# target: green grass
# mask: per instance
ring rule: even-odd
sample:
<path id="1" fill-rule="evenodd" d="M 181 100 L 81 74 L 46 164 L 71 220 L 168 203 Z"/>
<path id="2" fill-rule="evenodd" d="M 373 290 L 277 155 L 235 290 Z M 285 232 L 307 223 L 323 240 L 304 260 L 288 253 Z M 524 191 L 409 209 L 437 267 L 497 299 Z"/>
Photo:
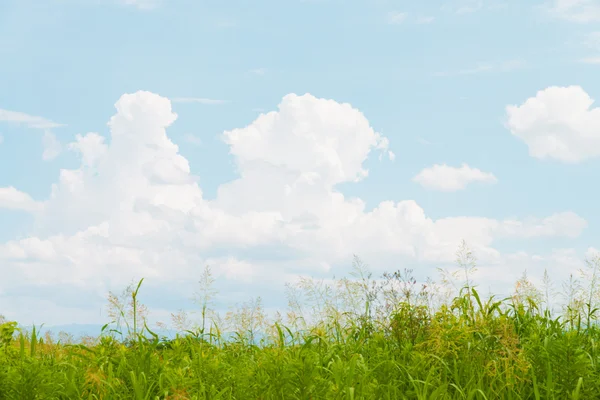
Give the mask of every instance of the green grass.
<path id="1" fill-rule="evenodd" d="M 598 297 L 595 278 L 600 261 L 589 262 L 585 288 L 573 279 L 565 285 L 564 306 L 559 313 L 550 312 L 551 283 L 546 274 L 543 289 L 536 288 L 525 276 L 516 283 L 514 295 L 505 299 L 482 298 L 470 279 L 475 260 L 465 246 L 459 257 L 461 280 L 457 283 L 458 275 L 444 273 L 441 284 L 418 284 L 409 271 L 386 274 L 380 279 L 374 280 L 358 262 L 354 276 L 329 283 L 307 280 L 288 288 L 289 305 L 285 315 L 267 317 L 258 298 L 221 317 L 211 310 L 210 270 L 202 277 L 201 321 L 193 325 L 185 314 L 174 315 L 174 324 L 183 332 L 174 339 L 160 338 L 146 324 L 146 309 L 137 301 L 141 283 L 125 291 L 123 296 L 110 295 L 109 301 L 114 322 L 104 327 L 101 337 L 85 339 L 82 343 L 65 343 L 47 334 L 41 338 L 36 330 L 22 331 L 12 322 L 0 321 L 0 399 L 398 399 L 600 399 L 600 328 L 596 326 Z M 235 331 L 235 336 L 226 338 L 222 331 Z"/>

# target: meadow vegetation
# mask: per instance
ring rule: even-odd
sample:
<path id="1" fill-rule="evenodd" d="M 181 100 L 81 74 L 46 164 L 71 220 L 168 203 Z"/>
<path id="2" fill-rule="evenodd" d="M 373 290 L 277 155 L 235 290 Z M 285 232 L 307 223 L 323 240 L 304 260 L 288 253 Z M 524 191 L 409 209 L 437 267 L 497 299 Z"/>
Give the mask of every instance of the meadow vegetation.
<path id="1" fill-rule="evenodd" d="M 68 336 L 39 335 L 35 328 L 28 331 L 18 328 L 16 323 L 0 320 L 0 400 L 7 399 L 330 399 L 600 399 L 600 331 L 598 321 L 600 259 L 590 259 L 579 277 L 572 276 L 558 294 L 546 272 L 542 287 L 536 287 L 525 274 L 515 285 L 514 293 L 507 298 L 483 297 L 472 280 L 476 260 L 464 244 L 458 253 L 458 269 L 452 273 L 442 270 L 440 282 L 417 282 L 410 270 L 387 273 L 375 280 L 356 258 L 352 277 L 328 281 L 304 280 L 286 287 L 289 301 L 286 313 L 267 315 L 259 298 L 250 301 L 221 316 L 213 310 L 212 276 L 207 268 L 201 280 L 199 321 L 193 321 L 187 313 L 174 314 L 172 323 L 181 333 L 174 338 L 159 337 L 147 323 L 147 309 L 137 301 L 141 283 L 130 287 L 121 295 L 109 294 L 112 322 L 104 327 L 101 336 L 74 342 Z M 551 303 L 561 294 L 560 308 Z"/>

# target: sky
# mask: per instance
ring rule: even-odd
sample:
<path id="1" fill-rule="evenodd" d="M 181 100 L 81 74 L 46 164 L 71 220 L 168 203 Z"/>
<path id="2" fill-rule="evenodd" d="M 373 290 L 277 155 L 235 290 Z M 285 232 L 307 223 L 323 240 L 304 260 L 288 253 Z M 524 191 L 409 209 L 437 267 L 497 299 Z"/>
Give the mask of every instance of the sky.
<path id="1" fill-rule="evenodd" d="M 534 282 L 546 271 L 560 283 L 596 255 L 600 244 L 600 216 L 597 197 L 600 172 L 600 111 L 594 101 L 600 94 L 600 0 L 454 0 L 421 2 L 393 0 L 219 0 L 3 0 L 0 7 L 0 314 L 24 324 L 104 324 L 107 294 L 145 277 L 142 298 L 156 320 L 166 320 L 171 312 L 194 307 L 191 299 L 205 266 L 210 266 L 217 281 L 217 307 L 224 309 L 259 295 L 268 309 L 286 308 L 285 285 L 306 276 L 323 279 L 348 275 L 355 254 L 377 275 L 411 267 L 418 279 L 438 278 L 437 268 L 452 268 L 462 239 L 478 257 L 477 283 L 487 291 L 507 294 L 525 270 Z"/>

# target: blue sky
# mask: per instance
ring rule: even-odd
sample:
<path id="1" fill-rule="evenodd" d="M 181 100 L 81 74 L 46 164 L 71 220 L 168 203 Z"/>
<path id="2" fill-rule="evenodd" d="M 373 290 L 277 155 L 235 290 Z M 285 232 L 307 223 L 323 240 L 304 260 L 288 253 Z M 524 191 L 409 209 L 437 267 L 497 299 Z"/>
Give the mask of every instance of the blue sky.
<path id="1" fill-rule="evenodd" d="M 0 313 L 24 323 L 104 323 L 100 311 L 108 290 L 119 290 L 132 280 L 147 277 L 146 301 L 159 317 L 187 305 L 204 264 L 211 264 L 221 292 L 220 307 L 261 294 L 268 307 L 284 306 L 283 284 L 304 275 L 326 278 L 348 272 L 354 252 L 378 273 L 407 266 L 414 268 L 420 277 L 436 276 L 435 267 L 451 265 L 460 240 L 464 238 L 480 257 L 480 285 L 506 291 L 525 269 L 535 278 L 546 268 L 560 281 L 581 266 L 600 241 L 600 216 L 597 211 L 597 177 L 600 172 L 600 113 L 590 101 L 600 95 L 600 1 L 449 0 L 444 2 L 300 0 L 283 1 L 99 0 L 4 0 L 0 5 L 0 264 Z"/>

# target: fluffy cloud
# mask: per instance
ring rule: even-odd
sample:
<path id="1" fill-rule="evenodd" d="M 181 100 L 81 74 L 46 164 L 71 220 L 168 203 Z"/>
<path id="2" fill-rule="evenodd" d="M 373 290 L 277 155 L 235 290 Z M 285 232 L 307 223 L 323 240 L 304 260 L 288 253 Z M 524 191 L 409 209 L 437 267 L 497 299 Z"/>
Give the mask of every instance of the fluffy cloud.
<path id="1" fill-rule="evenodd" d="M 30 236 L 0 244 L 0 266 L 11 270 L 0 283 L 0 291 L 15 284 L 72 286 L 102 295 L 108 289 L 121 287 L 135 278 L 148 277 L 148 283 L 188 282 L 209 262 L 217 274 L 232 283 L 243 284 L 245 289 L 278 286 L 300 274 L 324 275 L 340 265 L 346 265 L 354 252 L 379 268 L 397 268 L 399 260 L 414 260 L 425 263 L 452 263 L 461 239 L 465 239 L 484 261 L 498 263 L 502 258 L 492 246 L 497 237 L 577 236 L 586 223 L 573 213 L 559 214 L 543 219 L 505 220 L 471 217 L 429 218 L 415 201 L 384 201 L 368 212 L 362 200 L 346 197 L 335 188 L 337 184 L 361 180 L 369 175 L 363 164 L 372 152 L 391 156 L 388 139 L 376 132 L 362 113 L 349 105 L 308 95 L 286 95 L 277 110 L 261 115 L 245 127 L 224 132 L 223 138 L 235 160 L 239 177 L 220 186 L 214 200 L 205 199 L 187 161 L 167 135 L 167 129 L 177 118 L 168 99 L 148 92 L 122 95 L 116 105 L 117 112 L 109 121 L 110 137 L 93 132 L 78 136 L 66 147 L 80 156 L 80 165 L 74 169 L 63 169 L 42 208 L 27 195 L 12 188 L 0 189 L 0 206 L 36 211 L 34 228 Z M 38 314 L 48 322 L 51 316 Z"/>
<path id="2" fill-rule="evenodd" d="M 424 169 L 415 176 L 413 180 L 426 188 L 441 191 L 455 191 L 465 189 L 467 185 L 473 182 L 496 183 L 498 179 L 491 173 L 487 173 L 475 168 L 470 167 L 464 163 L 459 167 L 452 167 L 445 164 L 436 164 L 431 167 Z"/>
<path id="3" fill-rule="evenodd" d="M 25 193 L 20 191 L 13 187 L 9 187 L 5 188 L 0 188 L 0 209 L 2 208 L 15 210 L 36 211 L 40 210 L 42 207 L 42 205 L 34 200 L 29 195 Z"/>
<path id="4" fill-rule="evenodd" d="M 592 108 L 594 100 L 579 86 L 552 87 L 539 91 L 536 96 L 528 99 L 521 105 L 509 105 L 506 109 L 508 117 L 507 125 L 511 132 L 528 146 L 530 155 L 536 158 L 543 159 L 549 158 L 570 163 L 575 163 L 600 155 L 600 110 L 596 107 Z"/>

